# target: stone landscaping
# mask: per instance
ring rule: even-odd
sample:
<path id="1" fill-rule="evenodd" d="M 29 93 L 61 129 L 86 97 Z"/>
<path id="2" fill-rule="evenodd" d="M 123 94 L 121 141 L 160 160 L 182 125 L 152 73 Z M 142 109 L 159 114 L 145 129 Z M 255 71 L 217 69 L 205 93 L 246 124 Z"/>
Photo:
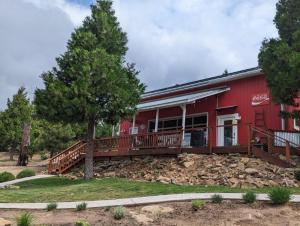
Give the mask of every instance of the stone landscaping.
<path id="1" fill-rule="evenodd" d="M 118 177 L 155 182 L 181 184 L 197 185 L 221 185 L 240 188 L 255 187 L 272 187 L 276 186 L 295 187 L 300 187 L 300 182 L 294 179 L 294 174 L 295 168 L 282 168 L 268 163 L 262 160 L 254 158 L 250 158 L 244 155 L 235 154 L 225 155 L 207 155 L 185 154 L 179 154 L 178 158 L 170 157 L 162 157 L 158 158 L 150 157 L 133 158 L 132 160 L 127 159 L 123 159 L 108 161 L 100 161 L 95 163 L 95 176 L 99 178 L 108 177 Z M 83 176 L 83 169 L 82 167 L 74 169 L 66 176 L 74 179 Z"/>

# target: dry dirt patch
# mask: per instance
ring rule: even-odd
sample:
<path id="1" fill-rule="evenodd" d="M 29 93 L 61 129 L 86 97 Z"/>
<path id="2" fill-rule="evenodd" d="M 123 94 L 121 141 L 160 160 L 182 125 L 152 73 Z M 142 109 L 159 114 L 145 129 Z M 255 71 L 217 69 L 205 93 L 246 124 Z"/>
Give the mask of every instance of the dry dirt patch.
<path id="1" fill-rule="evenodd" d="M 238 226 L 242 225 L 249 226 L 267 226 L 284 225 L 295 226 L 300 225 L 300 204 L 291 204 L 284 206 L 271 206 L 265 203 L 257 203 L 250 205 L 243 204 L 239 202 L 225 201 L 223 204 L 217 204 L 207 203 L 203 208 L 197 211 L 192 210 L 190 202 L 186 202 L 168 203 L 157 205 L 130 207 L 125 207 L 125 218 L 118 221 L 113 219 L 112 209 L 108 211 L 102 208 L 97 208 L 79 212 L 72 210 L 56 210 L 52 212 L 40 211 L 33 211 L 35 220 L 35 224 L 58 225 L 72 225 L 79 219 L 85 219 L 93 225 L 113 226 L 118 225 L 132 226 L 137 225 L 152 225 L 193 226 L 208 225 L 223 226 L 227 225 Z M 5 210 L 0 212 L 0 217 L 13 221 L 17 215 L 22 211 L 10 210 Z"/>
<path id="2" fill-rule="evenodd" d="M 29 162 L 28 166 L 24 167 L 20 166 L 16 166 L 18 157 L 17 155 L 14 155 L 14 160 L 12 161 L 10 161 L 8 152 L 0 152 L 0 172 L 7 171 L 8 171 L 16 175 L 21 171 L 24 169 L 29 169 L 27 168 L 33 169 L 36 173 L 37 174 L 42 174 L 46 171 L 48 162 L 47 160 L 43 161 L 41 160 L 40 155 L 37 154 L 33 156 L 33 158 L 29 160 Z"/>

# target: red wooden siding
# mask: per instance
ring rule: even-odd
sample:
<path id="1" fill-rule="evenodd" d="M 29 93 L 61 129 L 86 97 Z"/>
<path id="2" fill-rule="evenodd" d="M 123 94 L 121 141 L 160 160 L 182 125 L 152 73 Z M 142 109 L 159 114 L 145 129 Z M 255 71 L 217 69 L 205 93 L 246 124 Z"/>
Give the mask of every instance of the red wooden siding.
<path id="1" fill-rule="evenodd" d="M 264 111 L 265 117 L 265 124 L 268 129 L 281 129 L 281 120 L 279 116 L 280 106 L 273 103 L 271 99 L 267 104 L 259 106 L 251 106 L 251 100 L 254 95 L 265 93 L 269 95 L 269 91 L 266 84 L 264 75 L 262 74 L 256 76 L 218 84 L 213 86 L 205 87 L 189 90 L 181 91 L 174 93 L 148 98 L 147 100 L 159 99 L 163 97 L 171 96 L 186 93 L 193 92 L 209 88 L 224 86 L 228 86 L 230 90 L 221 94 L 202 99 L 193 104 L 187 105 L 187 115 L 208 112 L 208 126 L 216 126 L 217 122 L 217 115 L 239 113 L 241 120 L 237 123 L 241 124 L 254 123 L 254 117 L 255 111 Z M 152 110 L 150 111 L 140 112 L 136 117 L 136 126 L 139 127 L 139 133 L 144 133 L 148 131 L 148 120 L 155 120 L 156 110 Z M 159 118 L 176 117 L 182 117 L 182 111 L 180 107 L 172 107 L 172 108 L 159 109 Z M 247 126 L 240 126 L 238 132 L 238 144 L 247 144 Z M 132 123 L 123 121 L 121 125 L 121 134 L 128 134 L 128 130 Z M 228 107 L 229 106 L 237 106 L 229 109 L 224 109 L 216 112 L 216 108 Z M 216 131 L 213 131 L 213 138 L 216 142 Z M 140 125 L 145 128 L 142 131 Z"/>

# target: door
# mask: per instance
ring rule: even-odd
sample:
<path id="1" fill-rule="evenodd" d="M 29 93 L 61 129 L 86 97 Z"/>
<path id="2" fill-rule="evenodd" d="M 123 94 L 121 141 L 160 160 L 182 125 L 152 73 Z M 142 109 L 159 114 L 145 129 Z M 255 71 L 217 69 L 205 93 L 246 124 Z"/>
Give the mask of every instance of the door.
<path id="1" fill-rule="evenodd" d="M 237 130 L 237 120 L 235 119 L 235 115 L 224 115 L 222 116 L 218 116 L 217 125 L 218 125 L 217 134 L 217 145 L 220 146 L 230 146 L 237 145 L 237 135 L 238 137 Z"/>

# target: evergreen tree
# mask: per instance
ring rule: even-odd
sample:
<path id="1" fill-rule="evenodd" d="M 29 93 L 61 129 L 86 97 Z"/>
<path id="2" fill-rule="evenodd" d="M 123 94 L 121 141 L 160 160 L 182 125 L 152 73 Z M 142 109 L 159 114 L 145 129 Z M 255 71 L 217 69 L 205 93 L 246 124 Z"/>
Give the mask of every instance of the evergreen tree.
<path id="1" fill-rule="evenodd" d="M 280 38 L 273 38 L 266 40 L 264 40 L 259 54 L 259 65 L 267 76 L 267 83 L 274 101 L 278 103 L 293 106 L 297 106 L 294 99 L 298 97 L 300 85 L 300 0 L 280 0 L 277 4 L 277 12 L 274 21 L 279 33 Z M 285 117 L 300 118 L 300 113 L 296 110 L 292 112 L 282 112 L 282 116 Z"/>
<path id="2" fill-rule="evenodd" d="M 13 97 L 12 100 L 8 99 L 7 105 L 7 109 L 1 113 L 1 121 L 0 125 L 1 129 L 0 130 L 2 142 L 2 148 L 10 150 L 10 157 L 12 161 L 13 153 L 18 149 L 20 149 L 22 138 L 23 129 L 26 124 L 30 124 L 31 120 L 32 107 L 28 98 L 27 99 L 27 94 L 24 87 L 21 87 L 18 91 Z"/>
<path id="3" fill-rule="evenodd" d="M 82 26 L 78 27 L 72 34 L 67 46 L 67 51 L 61 56 L 56 59 L 58 66 L 47 72 L 42 75 L 46 89 L 37 89 L 35 93 L 35 101 L 37 114 L 51 121 L 62 121 L 66 123 L 87 123 L 87 149 L 85 159 L 85 178 L 89 178 L 93 177 L 93 141 L 95 133 L 95 125 L 101 121 L 108 123 L 115 123 L 122 118 L 133 113 L 141 95 L 144 90 L 144 86 L 137 78 L 137 72 L 133 64 L 126 64 L 125 59 L 127 39 L 126 34 L 122 30 L 118 22 L 112 7 L 112 2 L 105 0 L 98 0 L 95 4 L 91 6 L 91 16 L 85 19 Z"/>

